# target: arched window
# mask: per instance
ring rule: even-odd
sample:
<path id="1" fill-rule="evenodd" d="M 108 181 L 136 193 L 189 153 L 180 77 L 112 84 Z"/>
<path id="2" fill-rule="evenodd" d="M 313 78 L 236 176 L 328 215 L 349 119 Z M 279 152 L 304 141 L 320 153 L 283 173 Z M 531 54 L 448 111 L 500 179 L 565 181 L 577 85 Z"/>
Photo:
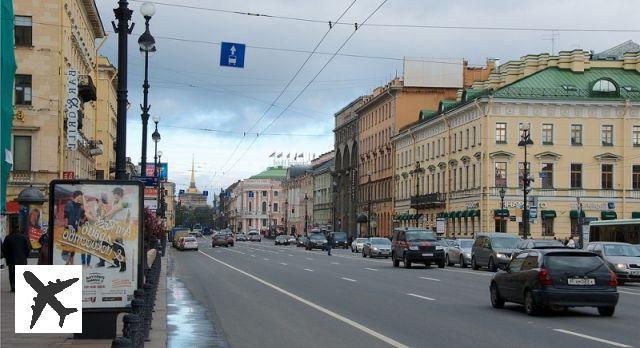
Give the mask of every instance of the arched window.
<path id="1" fill-rule="evenodd" d="M 267 204 L 266 202 L 262 202 L 262 212 L 264 215 L 267 211 Z"/>
<path id="2" fill-rule="evenodd" d="M 608 79 L 603 78 L 598 80 L 592 85 L 591 92 L 597 95 L 618 95 L 618 88 L 616 84 L 612 81 Z"/>

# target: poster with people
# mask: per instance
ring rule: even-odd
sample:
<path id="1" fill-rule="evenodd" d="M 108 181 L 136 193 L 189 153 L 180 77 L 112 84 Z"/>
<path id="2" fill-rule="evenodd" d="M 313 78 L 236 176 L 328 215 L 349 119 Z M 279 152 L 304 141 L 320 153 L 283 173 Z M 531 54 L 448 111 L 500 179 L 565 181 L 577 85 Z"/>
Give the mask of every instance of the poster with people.
<path id="1" fill-rule="evenodd" d="M 32 208 L 28 214 L 28 227 L 27 229 L 28 233 L 28 237 L 30 241 L 32 249 L 40 249 L 41 245 L 40 242 L 40 238 L 46 230 L 46 226 L 43 224 L 42 217 L 43 214 L 39 208 Z"/>
<path id="2" fill-rule="evenodd" d="M 53 265 L 83 265 L 83 308 L 122 308 L 130 306 L 134 290 L 138 287 L 142 232 L 142 184 L 138 182 L 105 182 L 53 181 L 51 189 L 51 218 L 52 244 L 50 248 L 50 257 Z"/>

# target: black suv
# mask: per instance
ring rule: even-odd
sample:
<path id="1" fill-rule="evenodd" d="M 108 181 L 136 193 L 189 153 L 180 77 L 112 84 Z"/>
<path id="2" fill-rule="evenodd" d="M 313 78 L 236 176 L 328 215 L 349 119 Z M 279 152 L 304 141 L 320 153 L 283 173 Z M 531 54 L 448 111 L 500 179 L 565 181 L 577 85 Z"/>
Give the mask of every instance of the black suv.
<path id="1" fill-rule="evenodd" d="M 401 260 L 405 268 L 411 268 L 411 264 L 414 262 L 424 263 L 427 268 L 433 263 L 437 264 L 439 268 L 445 268 L 445 255 L 444 248 L 440 245 L 434 232 L 426 229 L 418 228 L 397 228 L 393 230 L 392 245 L 392 259 L 394 267 L 398 267 Z"/>
<path id="2" fill-rule="evenodd" d="M 505 266 L 500 265 L 501 270 L 493 276 L 490 286 L 490 295 L 491 303 L 494 308 L 502 308 L 505 302 L 512 302 L 524 304 L 526 313 L 530 315 L 536 315 L 546 308 L 561 310 L 571 307 L 596 307 L 601 316 L 612 316 L 618 301 L 617 282 L 617 277 L 595 253 L 563 248 L 551 249 L 529 249 L 516 254 L 514 258 Z"/>
<path id="3" fill-rule="evenodd" d="M 346 249 L 350 246 L 349 245 L 346 232 L 342 232 L 338 231 L 337 232 L 333 232 L 329 233 L 331 235 L 333 242 L 332 247 L 335 248 L 341 247 L 345 249 Z"/>

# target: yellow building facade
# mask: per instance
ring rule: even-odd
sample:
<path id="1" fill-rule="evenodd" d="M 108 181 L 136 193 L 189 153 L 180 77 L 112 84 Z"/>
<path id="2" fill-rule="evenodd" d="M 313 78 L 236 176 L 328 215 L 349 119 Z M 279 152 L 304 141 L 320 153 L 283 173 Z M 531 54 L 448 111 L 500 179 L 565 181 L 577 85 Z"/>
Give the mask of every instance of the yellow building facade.
<path id="1" fill-rule="evenodd" d="M 106 57 L 98 56 L 97 87 L 97 105 L 95 137 L 101 147 L 102 151 L 101 155 L 96 156 L 96 179 L 112 179 L 116 176 L 111 174 L 115 167 L 115 152 L 114 145 L 116 140 L 117 124 L 117 70 Z"/>
<path id="2" fill-rule="evenodd" d="M 395 223 L 399 225 L 436 227 L 439 219 L 448 237 L 472 237 L 475 233 L 500 231 L 514 234 L 523 233 L 523 190 L 520 178 L 524 167 L 524 148 L 519 145 L 524 124 L 529 125 L 532 144 L 527 146 L 527 160 L 533 181 L 528 205 L 531 210 L 529 236 L 536 238 L 562 238 L 578 234 L 580 209 L 587 219 L 607 219 L 640 217 L 640 53 L 626 53 L 621 60 L 591 60 L 589 51 L 576 50 L 569 52 L 560 52 L 558 56 L 530 55 L 502 66 L 485 81 L 477 83 L 460 93 L 457 101 L 443 101 L 436 112 L 422 111 L 420 121 L 403 129 L 394 139 L 395 161 L 394 183 L 396 207 Z"/>

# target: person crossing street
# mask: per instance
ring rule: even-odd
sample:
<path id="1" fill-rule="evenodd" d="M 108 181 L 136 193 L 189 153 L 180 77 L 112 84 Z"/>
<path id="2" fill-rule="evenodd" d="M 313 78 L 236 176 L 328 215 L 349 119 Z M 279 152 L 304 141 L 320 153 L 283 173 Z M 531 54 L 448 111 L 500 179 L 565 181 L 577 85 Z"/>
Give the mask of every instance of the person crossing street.
<path id="1" fill-rule="evenodd" d="M 330 232 L 327 236 L 327 247 L 326 247 L 328 254 L 328 256 L 331 256 L 331 252 L 333 244 L 333 237 L 331 233 Z"/>

